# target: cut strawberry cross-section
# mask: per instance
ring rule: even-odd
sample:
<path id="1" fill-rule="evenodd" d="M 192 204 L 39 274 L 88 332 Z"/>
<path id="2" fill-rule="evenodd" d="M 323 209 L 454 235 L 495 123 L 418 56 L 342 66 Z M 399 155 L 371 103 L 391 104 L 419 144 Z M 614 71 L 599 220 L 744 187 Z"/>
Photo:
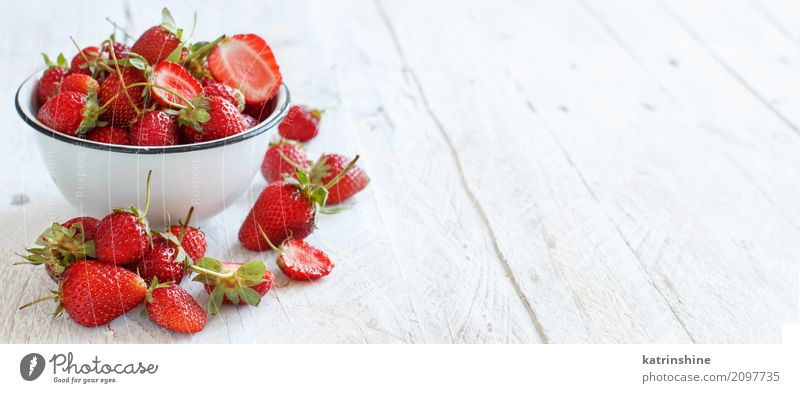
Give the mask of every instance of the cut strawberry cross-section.
<path id="1" fill-rule="evenodd" d="M 161 104 L 166 106 L 181 107 L 187 106 L 187 100 L 190 102 L 200 94 L 202 93 L 203 89 L 200 83 L 184 68 L 179 64 L 167 61 L 161 61 L 154 69 L 152 81 L 155 85 L 150 87 L 152 97 Z"/>
<path id="2" fill-rule="evenodd" d="M 255 104 L 264 102 L 271 98 L 277 91 L 282 79 L 279 68 L 272 51 L 263 38 L 253 34 L 241 34 L 226 38 L 215 47 L 208 58 L 208 68 L 215 79 L 242 91 L 247 104 Z"/>

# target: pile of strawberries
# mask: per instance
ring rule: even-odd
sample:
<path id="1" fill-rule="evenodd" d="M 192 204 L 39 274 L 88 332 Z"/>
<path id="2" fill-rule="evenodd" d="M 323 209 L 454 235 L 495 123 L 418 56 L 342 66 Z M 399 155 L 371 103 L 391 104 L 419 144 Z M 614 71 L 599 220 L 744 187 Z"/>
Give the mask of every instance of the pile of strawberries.
<path id="1" fill-rule="evenodd" d="M 84 48 L 67 70 L 63 56 L 46 71 L 39 84 L 40 120 L 58 131 L 106 143 L 152 145 L 199 142 L 228 136 L 247 128 L 238 126 L 254 112 L 253 119 L 265 118 L 281 78 L 271 51 L 261 38 L 251 34 L 222 37 L 210 43 L 185 45 L 166 8 L 163 23 L 148 30 L 129 48 L 111 38 L 98 47 Z M 146 219 L 150 197 L 150 177 L 148 173 L 147 195 L 144 208 L 133 207 L 115 209 L 103 218 L 79 217 L 51 225 L 37 238 L 36 247 L 27 249 L 22 264 L 41 265 L 58 286 L 50 295 L 19 307 L 24 308 L 46 300 L 56 301 L 55 317 L 66 311 L 75 322 L 84 326 L 102 326 L 144 303 L 147 316 L 157 325 L 181 333 L 196 333 L 204 328 L 208 315 L 216 315 L 224 304 L 257 306 L 273 285 L 273 275 L 260 259 L 245 263 L 225 262 L 206 256 L 206 235 L 198 228 L 190 226 L 193 207 L 181 222 L 155 231 Z M 294 105 L 278 128 L 282 139 L 269 145 L 260 170 L 268 183 L 244 219 L 237 236 L 243 246 L 253 251 L 275 251 L 277 266 L 292 280 L 315 280 L 328 275 L 335 266 L 326 254 L 303 240 L 314 231 L 317 214 L 342 212 L 344 202 L 367 186 L 369 179 L 356 160 L 337 154 L 325 154 L 312 163 L 301 145 L 318 135 L 322 111 Z M 194 275 L 193 281 L 202 282 L 210 298 L 204 308 L 180 284 L 187 275 Z M 241 73 L 241 65 L 252 72 Z"/>
<path id="2" fill-rule="evenodd" d="M 202 142 L 233 136 L 256 125 L 268 117 L 274 109 L 274 97 L 281 83 L 282 77 L 274 55 L 264 39 L 254 34 L 240 34 L 220 37 L 210 42 L 189 42 L 168 11 L 164 9 L 162 23 L 147 30 L 130 46 L 116 40 L 116 32 L 98 45 L 81 48 L 68 65 L 65 56 L 59 55 L 55 64 L 45 55 L 47 68 L 37 84 L 36 93 L 40 108 L 36 118 L 52 129 L 65 134 L 103 143 L 143 146 L 165 146 Z"/>

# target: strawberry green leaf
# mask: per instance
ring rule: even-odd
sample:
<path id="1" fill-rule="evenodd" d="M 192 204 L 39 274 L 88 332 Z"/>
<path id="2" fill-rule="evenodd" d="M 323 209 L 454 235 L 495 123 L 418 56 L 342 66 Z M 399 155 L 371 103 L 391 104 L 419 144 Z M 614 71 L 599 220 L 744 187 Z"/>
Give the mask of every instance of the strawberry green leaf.
<path id="1" fill-rule="evenodd" d="M 216 286 L 212 292 L 209 298 L 207 313 L 210 315 L 215 315 L 219 313 L 220 308 L 222 304 L 225 293 L 225 288 L 221 286 Z"/>
<path id="2" fill-rule="evenodd" d="M 175 63 L 180 63 L 180 60 L 181 54 L 184 48 L 183 45 L 178 45 L 170 54 L 165 61 L 169 61 Z"/>
<path id="3" fill-rule="evenodd" d="M 245 279 L 250 279 L 255 280 L 263 278 L 266 271 L 266 267 L 263 261 L 258 260 L 254 260 L 245 264 L 238 268 L 237 273 L 238 277 Z"/>
<path id="4" fill-rule="evenodd" d="M 239 289 L 239 295 L 242 300 L 246 303 L 253 306 L 258 306 L 261 301 L 261 296 L 253 289 L 249 287 L 243 287 Z"/>
<path id="5" fill-rule="evenodd" d="M 240 301 L 239 297 L 238 290 L 234 288 L 230 288 L 226 290 L 225 295 L 229 300 L 232 304 L 237 305 L 241 302 Z"/>
<path id="6" fill-rule="evenodd" d="M 205 269 L 217 272 L 222 272 L 223 268 L 223 263 L 218 260 L 213 258 L 207 257 L 196 260 L 195 264 Z"/>
<path id="7" fill-rule="evenodd" d="M 63 53 L 59 53 L 59 54 L 57 57 L 57 65 L 61 68 L 67 68 L 67 61 Z"/>
<path id="8" fill-rule="evenodd" d="M 165 7 L 162 11 L 162 21 L 161 26 L 170 32 L 177 35 L 177 26 L 175 21 L 168 9 Z"/>
<path id="9" fill-rule="evenodd" d="M 46 53 L 42 53 L 43 58 L 45 63 L 48 68 L 51 68 L 55 66 L 55 64 L 54 64 Z"/>

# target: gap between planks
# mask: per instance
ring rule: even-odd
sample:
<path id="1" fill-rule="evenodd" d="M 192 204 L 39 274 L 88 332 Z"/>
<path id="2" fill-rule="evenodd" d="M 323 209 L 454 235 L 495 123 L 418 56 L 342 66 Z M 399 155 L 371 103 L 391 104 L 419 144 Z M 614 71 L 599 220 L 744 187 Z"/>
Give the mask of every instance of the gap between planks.
<path id="1" fill-rule="evenodd" d="M 461 186 L 480 219 L 490 239 L 494 252 L 504 271 L 511 282 L 515 292 L 525 308 L 542 343 L 549 343 L 549 339 L 542 326 L 535 311 L 525 295 L 510 266 L 497 241 L 496 235 L 491 227 L 489 220 L 483 208 L 468 184 L 464 174 L 458 153 L 452 141 L 441 122 L 431 107 L 419 80 L 415 73 L 410 67 L 397 34 L 380 0 L 375 0 L 375 4 L 391 38 L 395 45 L 396 50 L 403 63 L 403 68 L 410 76 L 415 89 L 419 95 L 426 112 L 432 121 L 447 146 L 450 155 L 456 167 Z"/>

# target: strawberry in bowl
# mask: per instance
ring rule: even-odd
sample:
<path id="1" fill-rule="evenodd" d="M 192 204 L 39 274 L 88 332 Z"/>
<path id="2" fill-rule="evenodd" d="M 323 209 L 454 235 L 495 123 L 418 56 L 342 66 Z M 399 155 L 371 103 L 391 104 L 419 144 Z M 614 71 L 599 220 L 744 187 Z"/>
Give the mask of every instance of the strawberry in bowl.
<path id="1" fill-rule="evenodd" d="M 188 204 L 196 205 L 196 217 L 202 221 L 214 216 L 245 191 L 260 168 L 270 134 L 275 133 L 290 107 L 289 90 L 284 86 L 274 53 L 264 38 L 254 34 L 239 34 L 218 37 L 210 41 L 188 42 L 166 8 L 160 24 L 147 30 L 130 46 L 111 37 L 95 45 L 86 46 L 69 61 L 62 54 L 53 61 L 46 57 L 47 68 L 26 79 L 18 89 L 15 102 L 19 115 L 36 132 L 39 151 L 54 165 L 46 165 L 59 190 L 71 204 L 89 214 L 99 215 L 113 206 L 126 205 L 145 197 L 141 185 L 148 170 L 153 168 L 151 222 L 162 225 L 170 217 L 178 217 Z M 244 113 L 247 106 L 263 109 L 257 117 Z M 243 73 L 243 67 L 252 67 L 253 73 Z"/>

